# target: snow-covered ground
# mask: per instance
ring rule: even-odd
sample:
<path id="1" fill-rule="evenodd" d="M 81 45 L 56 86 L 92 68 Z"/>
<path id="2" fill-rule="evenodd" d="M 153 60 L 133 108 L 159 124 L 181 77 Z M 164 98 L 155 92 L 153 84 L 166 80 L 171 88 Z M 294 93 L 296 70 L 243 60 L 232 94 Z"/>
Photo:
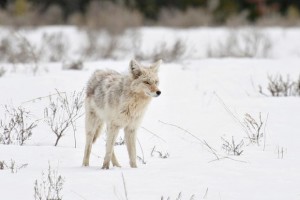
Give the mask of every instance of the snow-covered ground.
<path id="1" fill-rule="evenodd" d="M 139 131 L 138 138 L 142 148 L 138 145 L 138 156 L 143 157 L 147 164 L 140 163 L 138 169 L 130 169 L 126 147 L 121 145 L 114 147 L 122 168 L 112 168 L 108 170 L 101 170 L 104 153 L 105 137 L 101 137 L 93 147 L 90 163 L 90 167 L 81 167 L 84 144 L 84 117 L 77 120 L 77 148 L 74 148 L 74 141 L 71 129 L 61 140 L 58 146 L 54 148 L 55 136 L 42 119 L 33 131 L 33 137 L 22 146 L 12 145 L 0 145 L 0 159 L 9 162 L 12 158 L 17 164 L 29 164 L 24 168 L 12 173 L 8 170 L 0 170 L 0 199 L 11 200 L 21 199 L 25 200 L 34 199 L 34 180 L 41 180 L 42 172 L 47 172 L 49 164 L 61 174 L 65 181 L 62 193 L 65 200 L 85 199 L 90 200 L 126 199 L 126 191 L 129 200 L 148 199 L 177 199 L 181 191 L 181 200 L 190 199 L 194 195 L 193 199 L 252 200 L 300 200 L 300 131 L 300 97 L 266 97 L 258 92 L 259 84 L 267 93 L 268 75 L 289 75 L 291 80 L 298 80 L 300 72 L 299 59 L 296 52 L 299 45 L 300 30 L 286 30 L 278 28 L 266 30 L 275 36 L 283 35 L 285 42 L 279 41 L 273 55 L 279 55 L 280 59 L 235 59 L 231 58 L 217 59 L 189 59 L 179 62 L 165 63 L 161 65 L 160 74 L 162 95 L 158 98 L 153 99 Z M 123 73 L 128 69 L 129 58 L 117 61 L 105 60 L 84 63 L 84 69 L 79 71 L 63 70 L 60 63 L 41 63 L 41 69 L 35 76 L 25 70 L 23 66 L 18 66 L 12 71 L 9 64 L 0 64 L 9 71 L 0 78 L 0 92 L 1 117 L 4 117 L 4 105 L 22 106 L 33 112 L 33 118 L 40 119 L 44 116 L 45 99 L 27 102 L 29 100 L 55 93 L 56 89 L 69 93 L 82 90 L 94 69 L 114 69 Z M 242 122 L 247 112 L 259 122 L 259 112 L 265 125 L 260 145 L 249 144 Z M 217 29 L 183 30 L 173 30 L 167 29 L 168 39 L 183 35 L 194 41 L 198 49 L 197 34 L 202 31 L 208 32 L 206 40 L 202 37 L 201 41 L 209 41 L 209 35 L 223 32 Z M 227 155 L 223 150 L 221 137 L 229 139 L 233 137 L 237 143 L 243 139 L 245 143 L 242 154 L 238 156 Z M 154 34 L 156 29 L 147 28 L 142 30 L 145 37 L 164 38 Z M 154 147 L 163 154 L 169 154 L 168 158 L 160 158 L 159 153 L 151 153 Z M 220 159 L 215 156 L 203 141 L 213 148 Z"/>

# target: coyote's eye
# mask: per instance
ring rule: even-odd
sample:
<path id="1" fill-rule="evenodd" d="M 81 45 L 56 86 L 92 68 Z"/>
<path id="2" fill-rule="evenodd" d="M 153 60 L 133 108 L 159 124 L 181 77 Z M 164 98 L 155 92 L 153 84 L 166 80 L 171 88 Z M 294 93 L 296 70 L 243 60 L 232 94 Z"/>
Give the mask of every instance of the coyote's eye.
<path id="1" fill-rule="evenodd" d="M 144 81 L 145 84 L 149 85 L 151 84 L 147 81 Z"/>

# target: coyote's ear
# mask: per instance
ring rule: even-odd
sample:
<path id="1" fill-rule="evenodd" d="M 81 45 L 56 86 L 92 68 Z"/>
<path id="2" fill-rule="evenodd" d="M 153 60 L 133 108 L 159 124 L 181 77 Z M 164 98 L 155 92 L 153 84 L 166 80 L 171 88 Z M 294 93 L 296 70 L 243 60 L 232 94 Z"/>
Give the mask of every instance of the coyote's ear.
<path id="1" fill-rule="evenodd" d="M 138 78 L 142 73 L 141 66 L 135 59 L 133 59 L 130 61 L 129 68 L 130 72 L 134 78 Z"/>
<path id="2" fill-rule="evenodd" d="M 157 73 L 162 62 L 162 59 L 159 60 L 151 65 L 150 67 L 153 71 Z"/>

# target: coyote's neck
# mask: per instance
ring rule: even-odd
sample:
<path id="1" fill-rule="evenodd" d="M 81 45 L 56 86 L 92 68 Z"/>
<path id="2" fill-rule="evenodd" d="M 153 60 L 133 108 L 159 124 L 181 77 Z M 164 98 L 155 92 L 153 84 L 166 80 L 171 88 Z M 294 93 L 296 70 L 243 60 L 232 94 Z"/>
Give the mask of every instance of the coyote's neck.
<path id="1" fill-rule="evenodd" d="M 123 111 L 128 117 L 132 118 L 136 118 L 136 119 L 140 118 L 140 120 L 143 116 L 146 110 L 149 103 L 150 103 L 151 97 L 149 97 L 144 94 L 131 92 L 129 95 L 130 95 L 130 98 L 128 100 L 124 110 Z"/>

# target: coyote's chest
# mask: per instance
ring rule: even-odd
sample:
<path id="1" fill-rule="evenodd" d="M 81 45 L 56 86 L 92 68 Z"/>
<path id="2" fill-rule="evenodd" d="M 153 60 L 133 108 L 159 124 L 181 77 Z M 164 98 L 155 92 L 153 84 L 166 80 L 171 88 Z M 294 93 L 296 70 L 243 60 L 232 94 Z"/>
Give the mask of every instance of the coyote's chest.
<path id="1" fill-rule="evenodd" d="M 134 98 L 121 107 L 120 114 L 120 120 L 124 121 L 126 123 L 137 121 L 141 121 L 140 120 L 143 116 L 149 103 L 149 100 L 147 99 L 138 99 Z"/>

